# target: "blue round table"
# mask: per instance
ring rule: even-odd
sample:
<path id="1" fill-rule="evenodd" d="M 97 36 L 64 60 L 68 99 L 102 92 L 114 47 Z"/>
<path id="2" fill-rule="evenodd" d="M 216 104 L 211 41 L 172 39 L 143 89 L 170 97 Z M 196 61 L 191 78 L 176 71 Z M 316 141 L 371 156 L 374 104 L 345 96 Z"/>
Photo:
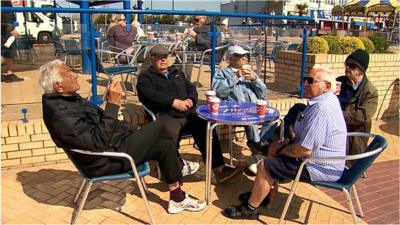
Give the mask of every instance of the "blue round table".
<path id="1" fill-rule="evenodd" d="M 241 126 L 245 125 L 264 124 L 274 122 L 279 120 L 280 115 L 279 111 L 272 107 L 268 106 L 265 116 L 257 116 L 257 107 L 255 103 L 242 102 L 230 101 L 222 101 L 219 107 L 218 114 L 211 114 L 208 104 L 198 106 L 196 111 L 199 117 L 203 119 L 208 121 L 207 125 L 206 144 L 206 180 L 205 184 L 206 186 L 205 199 L 208 206 L 211 202 L 211 175 L 212 167 L 211 169 L 212 155 L 212 133 L 214 128 L 219 125 L 229 125 L 230 130 L 232 125 L 237 125 Z M 230 144 L 231 155 L 232 151 L 231 143 Z"/>

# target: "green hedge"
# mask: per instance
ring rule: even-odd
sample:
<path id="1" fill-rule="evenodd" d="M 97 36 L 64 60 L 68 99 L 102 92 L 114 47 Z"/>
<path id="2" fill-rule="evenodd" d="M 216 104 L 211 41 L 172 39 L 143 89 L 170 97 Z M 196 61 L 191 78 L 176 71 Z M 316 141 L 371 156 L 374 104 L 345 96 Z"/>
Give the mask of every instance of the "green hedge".
<path id="1" fill-rule="evenodd" d="M 320 36 L 323 38 L 327 41 L 329 48 L 328 53 L 331 54 L 342 54 L 342 50 L 340 46 L 340 43 L 339 38 L 341 37 L 335 36 Z"/>
<path id="2" fill-rule="evenodd" d="M 320 53 L 328 53 L 329 47 L 329 46 L 326 40 L 320 37 L 312 37 L 307 39 L 307 53 L 317 54 Z M 301 44 L 298 51 L 302 53 L 302 49 L 303 45 Z"/>
<path id="3" fill-rule="evenodd" d="M 372 41 L 375 47 L 375 52 L 378 53 L 386 53 L 390 45 L 390 43 L 383 37 L 377 36 L 373 36 L 372 38 L 371 36 L 371 41 Z"/>
<path id="4" fill-rule="evenodd" d="M 365 49 L 369 54 L 374 52 L 375 51 L 375 47 L 373 42 L 370 39 L 366 38 L 360 38 L 363 43 L 364 43 Z"/>
<path id="5" fill-rule="evenodd" d="M 339 40 L 341 49 L 343 54 L 349 54 L 353 52 L 358 49 L 364 49 L 365 51 L 365 47 L 363 43 L 359 38 L 355 37 L 341 37 Z"/>

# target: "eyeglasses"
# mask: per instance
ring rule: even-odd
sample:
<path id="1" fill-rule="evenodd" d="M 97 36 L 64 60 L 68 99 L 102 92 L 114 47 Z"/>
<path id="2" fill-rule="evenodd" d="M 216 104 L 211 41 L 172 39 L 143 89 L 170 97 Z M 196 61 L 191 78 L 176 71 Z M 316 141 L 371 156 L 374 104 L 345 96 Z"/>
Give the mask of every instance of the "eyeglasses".
<path id="1" fill-rule="evenodd" d="M 233 54 L 234 57 L 241 58 L 246 57 L 247 59 L 247 55 L 245 54 Z"/>
<path id="2" fill-rule="evenodd" d="M 311 84 L 319 82 L 327 82 L 322 80 L 317 80 L 313 77 L 303 77 L 303 81 L 304 83 L 306 82 L 311 85 Z"/>
<path id="3" fill-rule="evenodd" d="M 126 21 L 126 19 L 120 19 L 117 21 Z"/>
<path id="4" fill-rule="evenodd" d="M 353 63 L 352 63 L 345 63 L 345 66 L 349 67 L 351 69 L 355 69 L 359 67 L 355 64 Z"/>

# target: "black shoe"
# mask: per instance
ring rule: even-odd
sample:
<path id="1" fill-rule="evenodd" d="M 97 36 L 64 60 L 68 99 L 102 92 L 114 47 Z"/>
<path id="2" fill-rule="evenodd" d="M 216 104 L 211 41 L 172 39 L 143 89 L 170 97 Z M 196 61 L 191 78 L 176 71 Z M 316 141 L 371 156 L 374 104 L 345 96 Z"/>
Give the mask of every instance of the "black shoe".
<path id="1" fill-rule="evenodd" d="M 248 204 L 246 203 L 244 203 L 238 206 L 231 206 L 224 209 L 223 214 L 227 217 L 233 219 L 250 219 L 255 220 L 259 218 L 259 214 L 258 209 L 251 210 L 248 206 Z"/>
<path id="2" fill-rule="evenodd" d="M 25 78 L 20 78 L 14 74 L 9 74 L 5 76 L 5 81 L 6 83 L 17 82 L 25 80 L 23 79 Z"/>
<path id="3" fill-rule="evenodd" d="M 245 192 L 243 193 L 238 196 L 239 200 L 243 203 L 247 203 L 251 195 L 251 192 Z M 266 206 L 269 204 L 270 200 L 269 195 L 268 196 L 264 198 L 264 199 L 261 203 L 261 205 Z"/>

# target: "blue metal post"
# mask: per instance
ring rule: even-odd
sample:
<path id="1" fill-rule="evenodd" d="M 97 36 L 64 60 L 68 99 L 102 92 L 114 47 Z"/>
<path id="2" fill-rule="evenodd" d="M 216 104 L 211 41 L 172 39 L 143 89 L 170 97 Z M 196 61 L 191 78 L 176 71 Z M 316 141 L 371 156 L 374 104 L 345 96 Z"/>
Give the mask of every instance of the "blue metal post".
<path id="1" fill-rule="evenodd" d="M 91 70 L 92 90 L 91 89 L 92 93 L 90 101 L 91 102 L 96 105 L 98 105 L 102 104 L 103 100 L 98 98 L 97 97 L 97 77 L 96 72 L 97 74 L 96 67 L 96 52 L 95 41 L 91 41 L 90 44 L 90 48 L 86 48 L 84 49 L 85 55 L 90 55 L 90 67 L 94 69 Z M 91 20 L 89 16 L 89 31 L 90 40 L 94 40 L 94 25 L 91 21 Z"/>
<path id="2" fill-rule="evenodd" d="M 129 13 L 125 13 L 126 25 L 126 30 L 129 31 L 131 26 L 132 18 L 131 14 Z M 131 9 L 131 5 L 130 0 L 124 0 L 123 5 L 124 9 Z"/>
<path id="3" fill-rule="evenodd" d="M 143 1 L 142 0 L 138 0 L 137 2 L 138 6 L 138 10 L 142 10 L 143 5 Z M 138 16 L 138 21 L 141 25 L 143 21 L 143 16 L 144 15 L 140 14 Z M 151 4 L 152 6 L 152 1 Z"/>
<path id="4" fill-rule="evenodd" d="M 303 31 L 303 36 L 302 34 L 303 40 L 302 56 L 301 67 L 301 74 L 300 81 L 299 92 L 300 98 L 303 98 L 304 96 L 304 84 L 303 79 L 305 76 L 306 65 L 307 55 L 307 42 L 308 30 L 306 26 Z"/>
<path id="5" fill-rule="evenodd" d="M 213 16 L 212 25 L 212 34 L 211 38 L 212 43 L 211 48 L 212 46 L 211 59 L 211 81 L 210 86 L 211 88 L 212 81 L 215 73 L 216 57 L 216 50 L 215 50 L 217 43 L 217 31 L 216 22 L 216 18 L 217 17 Z"/>
<path id="6" fill-rule="evenodd" d="M 80 19 L 81 25 L 81 48 L 84 49 L 88 49 L 90 46 L 90 40 L 94 40 L 95 39 L 90 39 L 89 28 L 90 22 L 90 18 L 91 14 L 87 13 L 81 13 Z M 91 74 L 90 59 L 88 54 L 84 51 L 82 51 L 82 73 L 85 74 Z M 80 1 L 80 7 L 83 9 L 89 9 L 89 1 Z"/>

